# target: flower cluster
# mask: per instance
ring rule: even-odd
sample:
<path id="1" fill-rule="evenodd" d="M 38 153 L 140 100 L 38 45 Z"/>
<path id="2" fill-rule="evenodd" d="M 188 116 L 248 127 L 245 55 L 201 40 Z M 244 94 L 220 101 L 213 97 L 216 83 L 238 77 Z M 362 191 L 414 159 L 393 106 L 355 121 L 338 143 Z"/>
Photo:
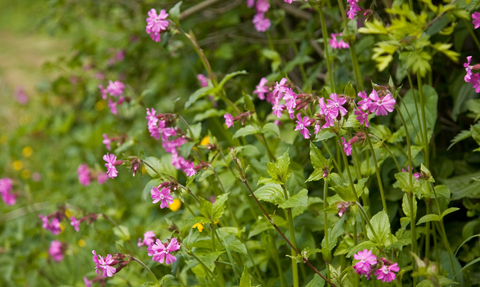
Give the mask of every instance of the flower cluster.
<path id="1" fill-rule="evenodd" d="M 314 95 L 302 93 L 297 95 L 293 90 L 291 85 L 285 77 L 272 88 L 267 85 L 267 80 L 263 77 L 253 93 L 258 95 L 259 99 L 264 99 L 273 105 L 272 110 L 274 115 L 281 119 L 283 110 L 287 111 L 291 119 L 295 119 L 295 113 L 302 109 L 307 109 L 309 105 L 317 101 L 319 105 L 319 109 L 314 118 L 302 117 L 299 112 L 296 115 L 297 120 L 295 130 L 300 132 L 305 139 L 309 139 L 311 134 L 307 127 L 314 126 L 314 133 L 316 134 L 322 129 L 335 127 L 335 123 L 347 115 L 350 106 L 355 104 L 351 98 L 332 93 L 326 101 L 324 97 L 320 98 Z M 361 125 L 369 126 L 368 119 L 368 114 L 385 115 L 393 111 L 396 101 L 385 87 L 377 86 L 378 91 L 373 89 L 369 96 L 363 91 L 357 95 L 362 99 L 356 104 L 354 114 Z M 343 139 L 343 145 L 347 154 L 350 155 L 352 142 L 347 142 Z M 230 114 L 225 115 L 227 126 L 231 126 L 234 121 Z"/>
<path id="2" fill-rule="evenodd" d="M 151 136 L 158 140 L 162 136 L 162 146 L 166 151 L 172 155 L 172 164 L 176 169 L 180 169 L 185 172 L 188 177 L 192 176 L 196 174 L 196 168 L 193 163 L 185 159 L 179 155 L 179 149 L 181 145 L 187 142 L 186 137 L 180 129 L 169 127 L 173 122 L 176 115 L 168 114 L 162 114 L 156 115 L 156 110 L 152 108 L 147 109 L 148 130 L 149 130 Z M 170 138 L 176 136 L 176 138 L 172 139 Z"/>
<path id="3" fill-rule="evenodd" d="M 467 62 L 463 64 L 467 72 L 464 78 L 465 82 L 472 84 L 472 87 L 475 89 L 476 93 L 480 93 L 480 77 L 479 73 L 474 74 L 471 69 L 480 69 L 480 65 L 476 65 L 472 66 L 470 65 L 472 56 L 467 56 Z M 478 16 L 479 18 L 480 16 L 480 12 Z M 480 24 L 480 18 L 479 20 L 479 26 Z"/>
<path id="4" fill-rule="evenodd" d="M 349 8 L 347 12 L 347 15 L 349 19 L 354 19 L 356 16 L 357 12 L 362 11 L 362 8 L 358 6 L 358 0 L 347 0 L 348 4 L 349 4 Z"/>
<path id="5" fill-rule="evenodd" d="M 180 249 L 180 243 L 179 245 L 176 238 L 172 238 L 168 243 L 162 243 L 158 238 L 155 243 L 155 244 L 150 245 L 147 250 L 148 250 L 148 255 L 152 257 L 153 255 L 152 260 L 161 263 L 170 264 L 176 261 L 177 259 L 176 257 L 171 254 L 171 253 Z"/>
<path id="6" fill-rule="evenodd" d="M 2 196 L 2 200 L 8 205 L 14 205 L 16 201 L 16 197 L 11 191 L 13 187 L 12 180 L 9 178 L 3 178 L 1 179 L 0 180 L 0 195 Z"/>
<path id="7" fill-rule="evenodd" d="M 152 8 L 148 13 L 148 18 L 146 19 L 147 25 L 146 27 L 146 31 L 155 42 L 160 42 L 161 39 L 160 36 L 161 33 L 166 30 L 169 25 L 169 21 L 165 19 L 167 18 L 169 14 L 168 14 L 163 8 L 157 16 L 157 14 L 156 10 Z"/>
<path id="8" fill-rule="evenodd" d="M 95 270 L 98 275 L 101 270 L 104 277 L 113 277 L 113 274 L 117 273 L 124 267 L 129 264 L 130 259 L 124 260 L 125 256 L 120 253 L 116 253 L 112 256 L 111 254 L 107 254 L 107 256 L 103 257 L 97 254 L 95 250 L 92 251 L 93 257 L 93 261 L 96 265 Z"/>
<path id="9" fill-rule="evenodd" d="M 60 223 L 65 217 L 64 213 L 60 211 L 57 211 L 47 216 L 43 216 L 41 213 L 38 217 L 42 220 L 42 227 L 47 230 L 51 231 L 54 235 L 58 235 L 61 231 L 61 225 Z"/>
<path id="10" fill-rule="evenodd" d="M 137 246 L 140 247 L 145 246 L 150 247 L 155 241 L 155 235 L 153 231 L 146 231 L 148 232 L 144 233 L 144 237 L 143 241 L 140 237 L 138 240 Z"/>
<path id="11" fill-rule="evenodd" d="M 85 164 L 81 164 L 77 169 L 78 176 L 79 182 L 83 185 L 88 186 L 91 182 L 91 180 L 97 179 L 97 180 L 99 184 L 104 184 L 108 179 L 108 175 L 102 172 L 97 172 L 93 171 Z"/>
<path id="12" fill-rule="evenodd" d="M 259 32 L 264 32 L 268 30 L 268 29 L 271 25 L 270 19 L 265 17 L 265 13 L 268 12 L 270 5 L 268 1 L 269 0 L 256 0 L 256 4 L 255 4 L 255 0 L 249 0 L 247 1 L 247 5 L 250 9 L 251 8 L 255 5 L 256 13 L 256 14 L 253 18 L 253 23 L 255 27 L 255 29 Z"/>
<path id="13" fill-rule="evenodd" d="M 398 272 L 400 268 L 399 268 L 397 263 L 393 263 L 384 258 L 381 258 L 378 260 L 371 250 L 364 249 L 366 250 L 360 251 L 354 255 L 354 259 L 358 260 L 353 267 L 356 273 L 360 275 L 365 275 L 367 279 L 371 279 L 370 278 L 373 273 L 377 278 L 377 280 L 381 280 L 383 282 L 392 282 L 395 278 L 395 273 L 393 272 Z"/>
<path id="14" fill-rule="evenodd" d="M 52 241 L 50 246 L 49 249 L 49 253 L 52 259 L 58 262 L 62 260 L 64 256 L 64 253 L 66 249 L 66 244 L 62 243 L 59 241 Z"/>
<path id="15" fill-rule="evenodd" d="M 337 37 L 341 37 L 342 35 L 342 33 L 338 33 L 336 34 L 332 33 L 331 35 L 331 39 L 329 39 L 329 43 L 332 48 L 335 49 L 345 49 L 350 47 L 348 43 L 344 42 L 343 39 L 337 40 Z"/>
<path id="16" fill-rule="evenodd" d="M 128 99 L 122 96 L 124 91 L 125 86 L 122 82 L 118 81 L 113 82 L 109 80 L 109 84 L 106 89 L 101 85 L 99 85 L 99 89 L 100 89 L 102 95 L 102 99 L 107 100 L 108 97 L 108 105 L 110 108 L 112 113 L 116 115 L 117 113 L 117 105 L 121 104 L 127 100 L 128 102 Z M 117 102 L 113 101 L 118 97 L 120 97 L 119 98 Z"/>
<path id="17" fill-rule="evenodd" d="M 151 197 L 153 201 L 152 203 L 154 204 L 160 201 L 160 208 L 164 208 L 169 207 L 170 204 L 173 203 L 173 198 L 171 195 L 171 188 L 176 189 L 176 184 L 174 183 L 169 182 L 165 182 L 156 187 L 155 185 L 151 190 Z"/>
<path id="18" fill-rule="evenodd" d="M 112 179 L 116 177 L 118 173 L 118 171 L 116 168 L 116 166 L 123 164 L 123 161 L 119 160 L 117 160 L 117 158 L 114 154 L 110 154 L 108 153 L 103 156 L 104 161 L 106 162 L 105 166 L 107 167 L 107 170 L 106 174 Z"/>

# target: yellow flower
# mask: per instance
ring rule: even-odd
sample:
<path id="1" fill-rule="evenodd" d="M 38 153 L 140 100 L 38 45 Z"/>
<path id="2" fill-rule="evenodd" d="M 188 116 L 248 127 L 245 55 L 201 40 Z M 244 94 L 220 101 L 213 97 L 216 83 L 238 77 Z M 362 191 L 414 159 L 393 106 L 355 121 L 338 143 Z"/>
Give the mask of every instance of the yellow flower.
<path id="1" fill-rule="evenodd" d="M 177 199 L 174 199 L 172 203 L 169 206 L 170 210 L 174 211 L 174 212 L 179 210 L 182 204 L 180 200 L 181 199 L 175 198 Z"/>
<path id="2" fill-rule="evenodd" d="M 201 141 L 200 145 L 208 145 L 209 143 L 209 137 L 208 135 L 204 137 Z"/>
<path id="3" fill-rule="evenodd" d="M 104 109 L 105 109 L 106 105 L 106 102 L 103 100 L 99 100 L 101 101 L 96 102 L 94 108 L 96 109 L 94 110 L 100 111 Z"/>
<path id="4" fill-rule="evenodd" d="M 27 169 L 26 169 L 22 171 L 21 172 L 20 174 L 23 179 L 27 179 L 30 178 L 31 172 Z"/>
<path id="5" fill-rule="evenodd" d="M 14 161 L 13 164 L 13 168 L 18 171 L 22 169 L 23 167 L 23 163 L 21 161 L 17 160 L 18 161 Z"/>
<path id="6" fill-rule="evenodd" d="M 81 247 L 85 247 L 86 245 L 86 241 L 82 239 L 79 239 L 78 241 L 78 245 Z"/>
<path id="7" fill-rule="evenodd" d="M 142 165 L 142 174 L 148 173 L 147 172 L 147 171 L 145 167 L 145 166 Z"/>
<path id="8" fill-rule="evenodd" d="M 72 216 L 71 212 L 67 209 L 65 211 L 65 216 L 70 219 L 71 215 Z"/>
<path id="9" fill-rule="evenodd" d="M 216 220 L 214 223 L 214 224 L 218 224 L 219 220 Z"/>
<path id="10" fill-rule="evenodd" d="M 64 229 L 65 231 L 65 227 L 66 227 L 64 222 L 61 222 L 60 225 L 60 229 L 61 229 L 60 233 L 63 233 Z"/>
<path id="11" fill-rule="evenodd" d="M 191 227 L 193 228 L 197 228 L 199 232 L 202 232 L 204 228 L 203 222 L 202 224 L 198 223 L 195 224 Z"/>
<path id="12" fill-rule="evenodd" d="M 28 158 L 29 157 L 33 154 L 33 150 L 32 147 L 28 146 L 27 146 L 23 148 L 22 151 L 23 155 Z"/>

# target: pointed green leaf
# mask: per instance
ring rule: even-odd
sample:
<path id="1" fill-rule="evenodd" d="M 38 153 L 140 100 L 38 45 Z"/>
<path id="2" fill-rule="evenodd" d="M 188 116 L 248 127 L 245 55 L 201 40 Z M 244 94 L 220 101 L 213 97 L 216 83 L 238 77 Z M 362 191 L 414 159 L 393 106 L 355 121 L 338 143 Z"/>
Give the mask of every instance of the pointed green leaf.
<path id="1" fill-rule="evenodd" d="M 439 221 L 442 219 L 436 214 L 428 214 L 420 218 L 416 225 L 420 225 L 420 224 L 432 221 Z"/>
<path id="2" fill-rule="evenodd" d="M 214 222 L 221 218 L 224 213 L 225 209 L 225 202 L 227 201 L 229 193 L 226 193 L 221 195 L 216 198 L 215 203 L 213 203 L 213 210 L 212 221 Z"/>
<path id="3" fill-rule="evenodd" d="M 248 135 L 256 134 L 260 132 L 259 130 L 251 125 L 249 125 L 239 129 L 233 136 L 234 139 L 240 137 L 244 137 Z"/>
<path id="4" fill-rule="evenodd" d="M 279 184 L 266 184 L 254 192 L 255 196 L 260 200 L 268 202 L 275 204 L 281 204 L 286 201 L 285 200 L 282 188 Z"/>
<path id="5" fill-rule="evenodd" d="M 262 129 L 262 133 L 267 133 L 267 132 L 275 134 L 278 137 L 280 137 L 280 131 L 277 125 L 273 123 L 266 123 Z"/>
<path id="6" fill-rule="evenodd" d="M 308 190 L 304 189 L 303 188 L 300 192 L 293 196 L 283 203 L 279 205 L 279 207 L 284 209 L 298 207 L 304 207 L 308 206 Z"/>
<path id="7" fill-rule="evenodd" d="M 251 281 L 249 276 L 247 267 L 245 265 L 240 281 L 239 287 L 251 287 Z"/>

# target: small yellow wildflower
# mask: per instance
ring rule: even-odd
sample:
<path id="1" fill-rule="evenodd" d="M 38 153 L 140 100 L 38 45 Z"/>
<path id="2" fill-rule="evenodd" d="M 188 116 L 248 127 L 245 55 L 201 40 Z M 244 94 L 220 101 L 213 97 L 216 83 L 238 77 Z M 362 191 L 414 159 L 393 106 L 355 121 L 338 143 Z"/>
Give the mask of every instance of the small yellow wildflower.
<path id="1" fill-rule="evenodd" d="M 208 135 L 204 137 L 201 141 L 200 145 L 208 145 L 209 143 L 209 137 Z"/>
<path id="2" fill-rule="evenodd" d="M 22 171 L 21 172 L 20 174 L 23 179 L 27 179 L 30 178 L 31 174 L 31 172 L 27 169 L 26 169 Z"/>
<path id="3" fill-rule="evenodd" d="M 94 110 L 100 111 L 104 109 L 105 109 L 106 105 L 106 102 L 103 100 L 99 100 L 101 101 L 96 102 L 94 108 L 96 109 Z"/>
<path id="4" fill-rule="evenodd" d="M 78 245 L 81 247 L 85 247 L 86 245 L 86 241 L 82 239 L 79 239 L 78 241 Z"/>
<path id="5" fill-rule="evenodd" d="M 179 210 L 182 204 L 180 199 L 176 198 L 177 199 L 174 199 L 172 203 L 169 206 L 170 210 L 174 211 L 174 212 Z"/>
<path id="6" fill-rule="evenodd" d="M 65 211 L 65 216 L 70 219 L 71 215 L 72 216 L 71 212 L 67 209 Z"/>
<path id="7" fill-rule="evenodd" d="M 14 161 L 13 164 L 13 168 L 18 171 L 22 169 L 23 167 L 23 163 L 21 161 L 17 160 L 18 161 Z"/>
<path id="8" fill-rule="evenodd" d="M 22 151 L 23 155 L 28 158 L 29 157 L 33 154 L 33 150 L 32 147 L 28 146 L 27 146 L 23 148 Z"/>
<path id="9" fill-rule="evenodd" d="M 193 228 L 197 228 L 199 232 L 202 232 L 204 228 L 203 222 L 202 224 L 198 223 L 195 224 L 191 227 Z"/>

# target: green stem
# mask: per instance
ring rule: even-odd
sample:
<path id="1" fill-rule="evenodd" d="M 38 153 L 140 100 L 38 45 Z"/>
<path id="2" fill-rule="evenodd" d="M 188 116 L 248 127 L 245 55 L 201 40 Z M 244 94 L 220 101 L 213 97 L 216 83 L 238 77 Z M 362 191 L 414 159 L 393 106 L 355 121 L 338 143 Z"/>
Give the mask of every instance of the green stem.
<path id="1" fill-rule="evenodd" d="M 356 204 L 359 207 L 360 213 L 363 217 L 367 224 L 370 228 L 372 232 L 374 237 L 377 241 L 378 242 L 380 242 L 377 234 L 371 223 L 369 218 L 361 204 L 357 201 Z"/>
<path id="2" fill-rule="evenodd" d="M 231 207 L 230 203 L 227 199 L 226 204 L 228 209 L 230 214 L 231 214 L 232 218 L 237 229 L 239 230 L 239 226 L 238 221 L 234 212 L 232 208 Z M 215 175 L 224 194 L 226 193 L 226 191 L 219 177 L 217 172 L 215 170 L 210 164 L 209 166 Z"/>
<path id="3" fill-rule="evenodd" d="M 417 86 L 418 84 L 420 102 L 422 117 L 423 126 L 424 140 L 424 147 L 425 165 L 428 169 L 429 167 L 429 147 L 428 132 L 426 120 L 425 105 L 423 90 L 422 78 L 420 74 L 417 74 Z"/>
<path id="4" fill-rule="evenodd" d="M 354 195 L 357 202 L 359 201 L 358 197 L 353 181 L 350 171 L 348 161 L 344 150 L 340 151 L 340 152 L 342 156 L 345 167 L 346 168 L 350 183 L 351 190 Z M 342 142 L 339 134 L 336 134 L 337 138 L 340 144 Z"/>
<path id="5" fill-rule="evenodd" d="M 411 188 L 412 184 L 412 175 L 413 169 L 412 160 L 411 147 L 410 138 L 407 126 L 404 118 L 399 107 L 397 105 L 396 109 L 401 119 L 406 135 L 407 145 L 408 153 L 409 169 L 408 167 L 409 173 L 409 185 Z"/>
<path id="6" fill-rule="evenodd" d="M 348 40 L 348 43 L 350 47 L 350 51 L 352 60 L 352 64 L 354 69 L 354 73 L 356 81 L 356 84 L 357 90 L 362 91 L 364 90 L 363 82 L 362 78 L 361 73 L 356 55 L 355 47 L 353 41 L 351 41 L 350 35 L 348 27 L 348 22 L 345 11 L 343 3 L 343 0 L 338 0 L 338 3 L 344 24 L 345 26 L 346 36 Z"/>
<path id="7" fill-rule="evenodd" d="M 431 223 L 429 220 L 426 224 L 426 231 L 425 250 L 425 257 L 428 259 L 430 256 L 430 227 Z M 428 198 L 425 200 L 426 208 L 426 214 L 430 214 L 431 212 L 431 200 L 432 199 Z"/>
<path id="8" fill-rule="evenodd" d="M 362 177 L 360 169 L 360 164 L 361 164 L 359 160 L 355 145 L 352 145 L 352 149 L 354 160 L 354 165 L 356 173 L 357 181 L 361 179 Z"/>
<path id="9" fill-rule="evenodd" d="M 471 23 L 470 23 L 464 19 L 463 20 L 463 21 L 469 32 L 477 46 L 480 51 L 480 42 L 476 36 L 474 31 L 471 26 Z"/>
<path id="10" fill-rule="evenodd" d="M 365 128 L 365 134 L 367 135 L 366 138 L 369 145 L 370 149 L 372 153 L 372 157 L 374 162 L 376 175 L 380 192 L 381 196 L 382 203 L 384 211 L 388 213 L 387 211 L 387 207 L 384 193 L 383 186 L 377 161 L 374 149 L 369 136 L 368 135 L 368 130 L 369 129 Z"/>
<path id="11" fill-rule="evenodd" d="M 386 146 L 387 145 L 375 136 L 371 134 L 370 134 L 367 136 L 375 138 L 376 140 L 382 144 L 382 145 L 387 151 L 390 155 L 394 161 L 396 165 L 399 172 L 403 171 L 402 170 L 396 158 L 389 148 Z"/>
<path id="12" fill-rule="evenodd" d="M 424 137 L 423 136 L 422 128 L 419 109 L 418 110 L 418 105 L 412 79 L 410 74 L 407 70 L 407 76 L 412 93 L 414 101 L 416 113 L 417 115 L 417 119 L 420 131 L 420 138 Z M 415 127 L 413 124 L 413 120 L 410 115 L 407 109 L 406 105 L 402 99 L 405 109 L 407 112 L 409 116 L 416 133 L 418 136 L 418 132 L 417 132 Z"/>
<path id="13" fill-rule="evenodd" d="M 316 6 L 318 12 L 319 12 L 322 30 L 322 34 L 324 42 L 324 47 L 325 57 L 327 68 L 327 72 L 329 76 L 329 80 L 330 82 L 329 84 L 333 91 L 334 93 L 335 91 L 335 86 L 334 77 L 333 73 L 331 69 L 331 65 L 330 60 L 328 46 L 328 34 L 324 16 L 323 11 L 321 6 Z"/>
<path id="14" fill-rule="evenodd" d="M 281 286 L 284 287 L 286 284 L 284 276 L 284 273 L 282 269 L 280 260 L 276 245 L 274 236 L 273 232 L 269 232 L 270 234 L 270 238 L 272 241 L 271 245 L 268 245 L 273 247 L 268 249 L 271 251 L 269 252 L 271 252 L 277 267 L 279 273 L 280 281 Z"/>
<path id="15" fill-rule="evenodd" d="M 412 192 L 408 193 L 407 194 L 408 200 L 410 208 L 410 212 L 411 238 L 411 245 L 412 253 L 416 254 L 417 256 L 416 239 L 416 217 L 414 211 L 413 196 L 414 196 Z M 415 260 L 412 260 L 412 264 L 413 272 L 415 273 L 417 269 L 416 263 Z M 417 286 L 417 277 L 413 277 L 413 286 Z"/>
<path id="16" fill-rule="evenodd" d="M 332 153 L 324 141 L 322 140 L 321 142 L 324 147 L 327 151 L 330 156 L 330 159 L 332 159 L 334 166 L 338 171 L 339 174 L 342 178 L 343 180 L 343 175 L 342 175 L 340 167 L 337 161 Z"/>
<path id="17" fill-rule="evenodd" d="M 287 216 L 288 226 L 290 234 L 290 238 L 292 245 L 291 253 L 292 257 L 292 263 L 293 283 L 294 287 L 298 287 L 299 285 L 298 268 L 297 262 L 295 258 L 296 256 L 296 252 L 293 248 L 297 248 L 295 235 L 293 221 L 292 210 L 293 209 L 289 208 L 286 210 Z M 284 193 L 285 198 L 288 199 L 289 197 L 288 191 L 286 189 L 284 185 L 282 185 L 282 186 Z"/>
<path id="18" fill-rule="evenodd" d="M 138 262 L 149 274 L 152 278 L 156 284 L 159 284 L 159 281 L 158 280 L 151 270 L 140 260 L 134 257 L 132 257 L 132 260 Z"/>
<path id="19" fill-rule="evenodd" d="M 328 204 L 327 206 L 328 188 L 328 183 L 326 179 L 324 179 L 323 202 L 324 224 L 324 236 L 326 244 L 326 246 L 329 246 L 328 227 L 328 215 L 327 210 Z M 331 254 L 329 253 L 326 259 L 328 259 L 329 260 L 325 260 L 325 264 L 328 266 L 330 260 Z M 327 279 L 328 277 L 328 267 L 327 270 Z"/>

